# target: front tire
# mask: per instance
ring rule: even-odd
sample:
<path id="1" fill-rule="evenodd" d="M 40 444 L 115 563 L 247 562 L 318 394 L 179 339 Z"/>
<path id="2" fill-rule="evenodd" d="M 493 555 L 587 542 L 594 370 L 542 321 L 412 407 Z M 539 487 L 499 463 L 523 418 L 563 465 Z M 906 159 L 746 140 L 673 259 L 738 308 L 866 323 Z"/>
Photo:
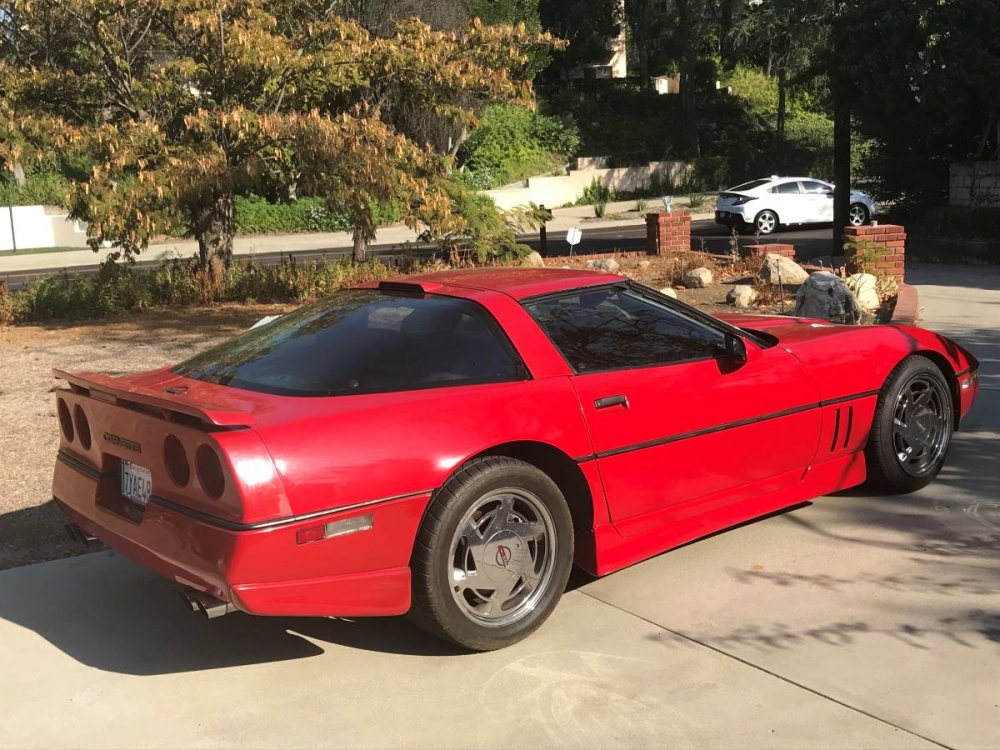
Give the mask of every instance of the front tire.
<path id="1" fill-rule="evenodd" d="M 768 235 L 777 230 L 779 223 L 777 214 L 773 211 L 769 210 L 763 210 L 755 218 L 754 223 L 754 227 L 757 233 L 761 235 Z"/>
<path id="2" fill-rule="evenodd" d="M 903 360 L 888 377 L 879 395 L 872 429 L 866 449 L 866 462 L 870 484 L 893 494 L 904 494 L 921 489 L 936 477 L 944 463 L 951 440 L 954 408 L 950 389 L 939 368 L 925 357 L 914 355 Z"/>
<path id="3" fill-rule="evenodd" d="M 504 456 L 488 456 L 468 462 L 433 498 L 418 533 L 411 564 L 412 578 L 412 620 L 430 633 L 465 648 L 484 652 L 517 643 L 538 628 L 554 610 L 567 584 L 573 557 L 573 523 L 567 504 L 557 484 L 536 466 Z"/>

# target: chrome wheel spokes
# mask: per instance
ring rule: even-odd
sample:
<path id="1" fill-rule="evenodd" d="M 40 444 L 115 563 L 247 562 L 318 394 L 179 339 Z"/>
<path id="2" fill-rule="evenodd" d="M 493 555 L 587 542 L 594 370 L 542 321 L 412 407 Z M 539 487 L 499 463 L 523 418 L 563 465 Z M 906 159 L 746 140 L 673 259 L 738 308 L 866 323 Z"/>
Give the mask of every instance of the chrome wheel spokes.
<path id="1" fill-rule="evenodd" d="M 852 226 L 862 226 L 867 219 L 866 211 L 862 206 L 854 205 L 849 209 L 849 221 Z"/>
<path id="2" fill-rule="evenodd" d="M 516 621 L 531 611 L 541 596 L 551 574 L 555 557 L 556 540 L 553 521 L 548 510 L 538 497 L 525 489 L 503 489 L 488 494 L 476 501 L 462 519 L 452 541 L 450 560 L 450 578 L 452 595 L 462 612 L 477 623 L 489 626 L 501 626 Z"/>
<path id="3" fill-rule="evenodd" d="M 936 380 L 919 374 L 907 382 L 900 391 L 894 407 L 892 434 L 893 449 L 903 470 L 913 476 L 923 476 L 936 468 L 946 452 L 950 433 L 948 401 L 950 397 Z"/>

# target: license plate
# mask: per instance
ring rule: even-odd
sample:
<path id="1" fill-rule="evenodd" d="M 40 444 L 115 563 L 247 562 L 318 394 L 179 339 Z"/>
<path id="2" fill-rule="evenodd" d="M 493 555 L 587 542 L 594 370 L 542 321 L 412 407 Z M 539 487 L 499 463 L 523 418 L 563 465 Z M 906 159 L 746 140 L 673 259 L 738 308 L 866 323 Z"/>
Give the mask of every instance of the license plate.
<path id="1" fill-rule="evenodd" d="M 123 459 L 121 465 L 121 492 L 123 496 L 142 506 L 147 506 L 151 495 L 151 474 L 148 469 Z"/>
<path id="2" fill-rule="evenodd" d="M 717 216 L 720 218 L 724 218 L 728 216 L 728 212 L 726 211 L 717 211 Z"/>

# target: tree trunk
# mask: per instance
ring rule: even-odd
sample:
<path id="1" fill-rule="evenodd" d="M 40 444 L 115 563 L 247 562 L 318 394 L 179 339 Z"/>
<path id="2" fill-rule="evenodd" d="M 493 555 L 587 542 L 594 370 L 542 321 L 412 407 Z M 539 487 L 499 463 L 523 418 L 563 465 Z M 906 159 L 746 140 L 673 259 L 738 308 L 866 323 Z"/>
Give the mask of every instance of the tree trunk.
<path id="1" fill-rule="evenodd" d="M 15 180 L 15 182 L 19 188 L 24 188 L 26 184 L 26 177 L 24 168 L 22 163 L 19 159 L 14 161 L 10 168 L 10 170 Z"/>
<path id="2" fill-rule="evenodd" d="M 203 208 L 197 217 L 196 235 L 198 240 L 200 261 L 204 268 L 208 268 L 213 258 L 218 258 L 224 266 L 228 267 L 232 259 L 235 225 L 233 196 L 226 194 L 215 198 L 213 202 Z"/>
<path id="3" fill-rule="evenodd" d="M 696 47 L 700 25 L 697 15 L 696 0 L 677 0 L 678 24 L 681 36 L 680 75 L 680 94 L 686 127 L 686 143 L 688 155 L 696 158 L 701 156 L 696 92 L 695 87 L 696 79 L 697 51 Z"/>
<path id="4" fill-rule="evenodd" d="M 368 240 L 363 230 L 355 226 L 353 233 L 353 243 L 352 258 L 356 263 L 365 262 L 368 246 Z"/>
<path id="5" fill-rule="evenodd" d="M 777 111 L 776 138 L 779 144 L 783 143 L 785 138 L 786 108 L 786 99 L 787 77 L 786 67 L 783 63 L 779 68 L 778 75 L 778 96 Z"/>

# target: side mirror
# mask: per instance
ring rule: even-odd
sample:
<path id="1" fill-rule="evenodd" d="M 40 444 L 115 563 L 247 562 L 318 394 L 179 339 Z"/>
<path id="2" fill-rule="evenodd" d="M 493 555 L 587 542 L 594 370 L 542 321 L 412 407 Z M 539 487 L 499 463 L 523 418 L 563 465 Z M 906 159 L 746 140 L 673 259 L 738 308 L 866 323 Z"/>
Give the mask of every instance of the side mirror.
<path id="1" fill-rule="evenodd" d="M 732 333 L 725 333 L 724 351 L 719 353 L 726 358 L 741 364 L 751 362 L 759 358 L 761 351 L 759 347 L 754 343 Z"/>

